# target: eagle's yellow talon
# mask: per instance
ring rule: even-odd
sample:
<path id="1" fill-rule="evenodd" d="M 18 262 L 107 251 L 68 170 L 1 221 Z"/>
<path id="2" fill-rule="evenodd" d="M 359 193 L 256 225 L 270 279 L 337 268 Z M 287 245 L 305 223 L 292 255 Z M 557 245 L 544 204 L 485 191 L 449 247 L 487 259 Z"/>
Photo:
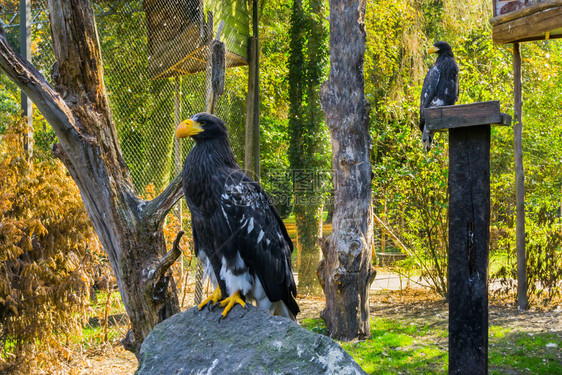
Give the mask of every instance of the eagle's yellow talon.
<path id="1" fill-rule="evenodd" d="M 209 302 L 212 302 L 212 304 L 216 304 L 222 297 L 221 289 L 218 286 L 215 291 L 202 302 L 198 305 L 198 310 L 200 310 L 206 306 Z"/>
<path id="2" fill-rule="evenodd" d="M 222 307 L 226 306 L 223 311 L 222 315 L 223 320 L 227 315 L 229 311 L 233 308 L 235 304 L 239 304 L 244 308 L 246 308 L 246 305 L 239 292 L 237 291 L 227 298 L 222 301 L 221 301 L 219 306 Z"/>

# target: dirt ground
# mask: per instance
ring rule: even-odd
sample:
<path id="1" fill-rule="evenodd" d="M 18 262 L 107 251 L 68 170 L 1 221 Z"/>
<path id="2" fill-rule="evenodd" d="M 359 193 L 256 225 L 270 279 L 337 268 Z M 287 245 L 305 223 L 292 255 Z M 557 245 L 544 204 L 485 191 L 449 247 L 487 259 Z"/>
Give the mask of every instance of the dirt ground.
<path id="1" fill-rule="evenodd" d="M 390 290 L 386 289 L 374 290 L 370 299 L 370 309 L 372 317 L 394 317 L 415 322 L 429 323 L 446 329 L 448 322 L 448 305 L 433 293 L 420 288 L 401 290 Z M 514 331 L 524 331 L 529 333 L 556 332 L 562 337 L 562 306 L 554 306 L 546 311 L 539 311 L 533 310 L 522 312 L 513 307 L 491 304 L 489 310 L 489 325 L 508 327 Z M 73 361 L 69 373 L 74 374 L 111 375 L 133 375 L 137 367 L 137 360 L 133 354 L 124 350 L 118 343 L 100 350 L 86 352 Z M 324 298 L 298 298 L 298 302 L 301 309 L 299 320 L 318 317 L 325 304 Z M 447 347 L 446 338 L 444 342 L 439 344 Z"/>

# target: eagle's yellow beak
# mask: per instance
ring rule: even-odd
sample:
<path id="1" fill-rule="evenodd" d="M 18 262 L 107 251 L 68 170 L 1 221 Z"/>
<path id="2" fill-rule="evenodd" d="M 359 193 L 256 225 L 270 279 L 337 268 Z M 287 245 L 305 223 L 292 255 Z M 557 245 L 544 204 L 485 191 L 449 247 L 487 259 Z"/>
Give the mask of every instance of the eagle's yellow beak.
<path id="1" fill-rule="evenodd" d="M 176 137 L 179 138 L 184 138 L 186 137 L 195 135 L 200 133 L 204 131 L 204 130 L 199 122 L 194 121 L 191 119 L 187 119 L 179 124 L 176 130 Z"/>
<path id="2" fill-rule="evenodd" d="M 434 46 L 430 46 L 432 47 L 428 50 L 428 53 L 435 53 L 439 51 L 440 50 L 436 47 Z"/>

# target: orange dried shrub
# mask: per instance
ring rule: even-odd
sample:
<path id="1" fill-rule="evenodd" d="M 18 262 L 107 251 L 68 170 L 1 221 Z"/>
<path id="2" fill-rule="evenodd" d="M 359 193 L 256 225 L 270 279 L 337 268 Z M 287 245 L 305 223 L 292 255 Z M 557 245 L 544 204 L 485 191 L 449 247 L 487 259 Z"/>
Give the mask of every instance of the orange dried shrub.
<path id="1" fill-rule="evenodd" d="M 35 155 L 30 160 L 25 153 L 22 144 L 24 124 L 14 120 L 14 125 L 10 126 L 5 134 L 0 136 L 0 373 L 27 373 L 51 371 L 64 363 L 66 350 L 64 345 L 75 337 L 80 337 L 82 319 L 89 304 L 89 292 L 92 282 L 89 276 L 93 264 L 100 255 L 100 247 L 82 202 L 78 189 L 60 162 L 45 155 Z"/>

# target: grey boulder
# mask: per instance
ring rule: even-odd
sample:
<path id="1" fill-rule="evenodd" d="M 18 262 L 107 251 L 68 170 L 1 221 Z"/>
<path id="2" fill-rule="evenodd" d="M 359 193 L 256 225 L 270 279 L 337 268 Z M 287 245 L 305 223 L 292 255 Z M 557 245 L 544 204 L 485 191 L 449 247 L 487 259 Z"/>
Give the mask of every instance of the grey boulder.
<path id="1" fill-rule="evenodd" d="M 221 309 L 204 309 L 200 312 L 195 308 L 179 313 L 158 324 L 147 337 L 142 345 L 139 356 L 139 367 L 135 375 L 162 374 L 169 375 L 192 374 L 328 374 L 346 375 L 366 374 L 350 355 L 329 337 L 308 331 L 289 319 L 273 316 L 266 312 L 248 304 L 245 310 L 240 306 L 235 306 L 224 320 L 220 320 Z"/>

